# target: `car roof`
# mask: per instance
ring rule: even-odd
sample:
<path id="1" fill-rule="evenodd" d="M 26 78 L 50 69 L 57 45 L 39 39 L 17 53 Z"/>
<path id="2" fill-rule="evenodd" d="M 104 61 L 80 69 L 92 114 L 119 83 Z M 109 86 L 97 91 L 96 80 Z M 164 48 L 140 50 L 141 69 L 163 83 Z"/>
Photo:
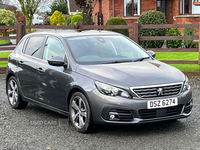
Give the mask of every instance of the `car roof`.
<path id="1" fill-rule="evenodd" d="M 89 30 L 78 32 L 77 32 L 74 30 L 51 30 L 53 31 L 45 32 L 40 32 L 32 33 L 28 34 L 28 36 L 35 35 L 51 35 L 65 37 L 83 36 L 102 35 L 121 35 L 121 34 L 114 32 L 102 30 Z"/>

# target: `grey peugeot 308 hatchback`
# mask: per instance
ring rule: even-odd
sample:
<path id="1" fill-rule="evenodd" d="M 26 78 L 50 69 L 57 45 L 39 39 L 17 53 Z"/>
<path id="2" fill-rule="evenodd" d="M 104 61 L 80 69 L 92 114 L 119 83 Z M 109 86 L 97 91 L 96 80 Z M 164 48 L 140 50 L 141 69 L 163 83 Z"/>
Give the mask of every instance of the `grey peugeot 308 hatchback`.
<path id="1" fill-rule="evenodd" d="M 29 102 L 33 103 L 69 116 L 71 122 L 77 131 L 82 132 L 87 132 L 92 130 L 95 124 L 135 124 L 178 119 L 188 117 L 191 113 L 193 102 L 191 89 L 188 83 L 188 78 L 179 70 L 155 59 L 155 53 L 152 51 L 146 51 L 136 43 L 130 39 L 118 33 L 103 31 L 84 31 L 86 32 L 54 33 L 37 33 L 29 34 L 23 37 L 15 49 L 9 56 L 9 60 L 7 68 L 6 89 L 10 105 L 14 108 L 25 108 Z"/>

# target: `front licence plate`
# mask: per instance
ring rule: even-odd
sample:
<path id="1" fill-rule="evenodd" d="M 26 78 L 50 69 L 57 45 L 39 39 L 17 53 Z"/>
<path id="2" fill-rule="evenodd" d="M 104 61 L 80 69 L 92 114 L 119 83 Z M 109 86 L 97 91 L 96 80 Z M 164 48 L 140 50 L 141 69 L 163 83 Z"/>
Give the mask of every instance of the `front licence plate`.
<path id="1" fill-rule="evenodd" d="M 155 100 L 151 100 L 147 102 L 147 107 L 148 109 L 161 108 L 169 107 L 173 106 L 177 106 L 178 104 L 178 99 L 176 98 L 168 98 L 170 99 Z"/>

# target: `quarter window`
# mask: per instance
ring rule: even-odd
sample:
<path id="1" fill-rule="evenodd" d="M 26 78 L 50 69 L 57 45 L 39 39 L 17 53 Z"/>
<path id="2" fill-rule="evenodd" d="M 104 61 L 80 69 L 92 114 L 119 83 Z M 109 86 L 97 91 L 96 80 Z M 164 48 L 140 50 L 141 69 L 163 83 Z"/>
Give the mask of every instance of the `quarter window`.
<path id="1" fill-rule="evenodd" d="M 46 44 L 43 56 L 44 61 L 45 60 L 47 60 L 52 57 L 59 56 L 63 58 L 64 60 L 65 56 L 65 51 L 63 46 L 61 42 L 57 39 L 50 37 L 49 37 Z"/>
<path id="2" fill-rule="evenodd" d="M 140 0 L 124 0 L 124 16 L 129 16 L 140 15 Z"/>
<path id="3" fill-rule="evenodd" d="M 30 38 L 29 39 L 27 45 L 24 51 L 24 55 L 25 54 L 38 58 L 40 58 L 42 45 L 44 41 L 45 37 L 32 37 Z"/>
<path id="4" fill-rule="evenodd" d="M 19 43 L 14 50 L 14 54 L 16 52 L 17 53 L 21 53 L 21 51 L 23 48 L 25 41 L 23 38 Z"/>

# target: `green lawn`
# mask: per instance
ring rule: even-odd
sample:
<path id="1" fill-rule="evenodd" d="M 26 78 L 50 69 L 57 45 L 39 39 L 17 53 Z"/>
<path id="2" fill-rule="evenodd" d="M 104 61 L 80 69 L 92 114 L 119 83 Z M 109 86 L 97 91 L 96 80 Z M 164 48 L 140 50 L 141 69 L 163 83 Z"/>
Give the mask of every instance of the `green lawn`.
<path id="1" fill-rule="evenodd" d="M 156 52 L 156 59 L 161 60 L 198 60 L 198 52 Z M 171 65 L 181 70 L 182 71 L 199 71 L 199 65 L 193 64 L 188 64 L 190 65 L 184 64 L 173 64 Z M 0 52 L 0 58 L 7 58 L 10 53 L 11 52 Z M 6 67 L 7 65 L 7 61 L 0 61 L 0 67 Z"/>
<path id="2" fill-rule="evenodd" d="M 11 52 L 0 52 L 0 58 L 7 58 L 8 56 Z M 7 61 L 0 61 L 0 67 L 6 67 L 7 65 Z"/>
<path id="3" fill-rule="evenodd" d="M 161 60 L 198 60 L 198 52 L 156 52 L 156 59 Z M 199 65 L 193 64 L 170 64 L 173 66 L 181 70 L 182 71 L 199 71 Z"/>
<path id="4" fill-rule="evenodd" d="M 0 58 L 7 58 L 11 52 L 0 52 Z"/>
<path id="5" fill-rule="evenodd" d="M 31 31 L 36 31 L 36 29 L 34 28 L 32 28 Z"/>
<path id="6" fill-rule="evenodd" d="M 0 67 L 7 67 L 7 61 L 0 61 Z"/>
<path id="7" fill-rule="evenodd" d="M 10 43 L 10 40 L 0 40 L 0 44 L 3 44 Z"/>

